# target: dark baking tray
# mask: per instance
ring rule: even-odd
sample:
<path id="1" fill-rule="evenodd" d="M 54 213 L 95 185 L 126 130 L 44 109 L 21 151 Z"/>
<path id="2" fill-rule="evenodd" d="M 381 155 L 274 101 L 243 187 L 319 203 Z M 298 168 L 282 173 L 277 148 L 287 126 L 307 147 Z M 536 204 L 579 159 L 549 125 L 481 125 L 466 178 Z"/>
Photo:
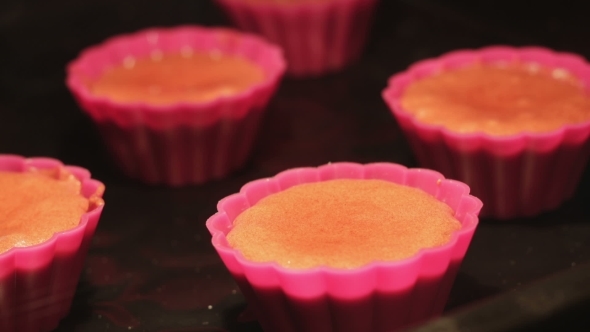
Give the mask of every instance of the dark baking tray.
<path id="1" fill-rule="evenodd" d="M 528 285 L 505 293 L 455 311 L 435 320 L 407 330 L 406 332 L 449 332 L 472 331 L 488 332 L 537 331 L 586 331 L 590 325 L 590 282 L 590 264 L 586 263 L 573 269 L 561 272 Z"/>
<path id="2" fill-rule="evenodd" d="M 197 0 L 158 1 L 154 0 L 95 0 L 75 1 L 3 0 L 0 4 L 0 152 L 36 156 L 49 156 L 89 168 L 107 186 L 105 209 L 86 262 L 70 315 L 63 321 L 58 331 L 259 331 L 258 325 L 240 314 L 245 306 L 242 296 L 210 245 L 210 237 L 203 224 L 221 198 L 238 190 L 245 182 L 297 166 L 312 166 L 339 161 L 373 162 L 388 161 L 417 166 L 407 144 L 380 96 L 389 75 L 407 67 L 412 62 L 458 48 L 472 48 L 493 44 L 540 45 L 590 56 L 587 10 L 581 4 L 566 6 L 556 2 L 535 2 L 534 8 L 505 1 L 382 1 L 365 55 L 359 63 L 339 73 L 320 78 L 300 80 L 286 79 L 271 103 L 255 150 L 248 166 L 228 178 L 198 186 L 175 189 L 145 186 L 120 175 L 110 162 L 90 122 L 77 107 L 64 85 L 64 66 L 83 49 L 110 36 L 151 26 L 172 26 L 182 24 L 227 25 L 227 21 L 211 1 Z M 587 198 L 590 190 L 590 171 L 586 171 L 574 198 L 555 211 L 532 218 L 508 221 L 482 220 L 453 288 L 443 320 L 423 327 L 423 331 L 510 331 L 571 321 L 573 316 L 582 324 L 589 321 L 581 312 L 589 311 L 587 285 L 572 282 L 588 276 L 588 267 L 581 264 L 590 260 L 590 211 Z M 517 293 L 537 302 L 542 293 L 569 287 L 559 302 L 546 301 L 546 307 L 532 315 L 528 308 L 513 304 Z M 567 275 L 531 284 L 562 270 Z M 462 322 L 450 330 L 449 321 Z M 496 316 L 494 326 L 484 322 Z"/>

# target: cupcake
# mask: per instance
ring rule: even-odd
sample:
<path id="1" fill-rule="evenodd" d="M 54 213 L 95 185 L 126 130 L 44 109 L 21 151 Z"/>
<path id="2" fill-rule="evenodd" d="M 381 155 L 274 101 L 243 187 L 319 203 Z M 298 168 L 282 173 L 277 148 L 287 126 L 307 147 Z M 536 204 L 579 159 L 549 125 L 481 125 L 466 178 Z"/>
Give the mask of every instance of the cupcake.
<path id="1" fill-rule="evenodd" d="M 89 245 L 104 205 L 102 198 L 104 184 L 90 178 L 90 173 L 84 169 L 72 166 L 65 166 L 56 160 L 47 158 L 27 158 L 11 155 L 0 155 L 0 213 L 2 222 L 0 226 L 0 299 L 0 330 L 4 332 L 27 332 L 50 331 L 57 328 L 60 320 L 68 314 Z"/>
<path id="2" fill-rule="evenodd" d="M 476 228 L 481 202 L 469 194 L 469 187 L 462 183 L 446 179 L 439 173 L 424 169 L 409 169 L 397 164 L 377 163 L 364 165 L 352 163 L 335 163 L 315 168 L 299 168 L 285 171 L 271 178 L 254 181 L 243 186 L 240 192 L 219 201 L 218 212 L 205 223 L 212 235 L 213 245 L 238 284 L 254 314 L 265 331 L 376 331 L 390 331 L 434 317 L 442 312 L 455 277 Z"/>
<path id="3" fill-rule="evenodd" d="M 339 70 L 358 59 L 363 51 L 366 39 L 369 31 L 377 0 L 215 0 L 239 28 L 258 33 L 281 46 L 285 51 L 285 55 L 288 61 L 288 72 L 294 76 L 315 76 Z"/>
<path id="4" fill-rule="evenodd" d="M 472 193 L 485 203 L 481 215 L 501 219 L 530 216 L 556 208 L 573 195 L 590 154 L 590 67 L 584 59 L 574 54 L 560 53 L 537 47 L 514 48 L 510 47 L 490 47 L 477 50 L 455 51 L 435 59 L 424 60 L 413 65 L 406 71 L 392 76 L 382 95 L 405 134 L 421 166 L 438 170 L 447 177 L 463 181 L 469 185 Z"/>
<path id="5" fill-rule="evenodd" d="M 145 183 L 175 186 L 197 184 L 224 177 L 243 166 L 249 157 L 266 105 L 278 86 L 286 67 L 280 49 L 255 36 L 224 29 L 193 27 L 186 26 L 166 29 L 151 29 L 112 38 L 97 46 L 90 47 L 67 67 L 67 85 L 82 108 L 95 122 L 108 149 L 124 173 Z"/>

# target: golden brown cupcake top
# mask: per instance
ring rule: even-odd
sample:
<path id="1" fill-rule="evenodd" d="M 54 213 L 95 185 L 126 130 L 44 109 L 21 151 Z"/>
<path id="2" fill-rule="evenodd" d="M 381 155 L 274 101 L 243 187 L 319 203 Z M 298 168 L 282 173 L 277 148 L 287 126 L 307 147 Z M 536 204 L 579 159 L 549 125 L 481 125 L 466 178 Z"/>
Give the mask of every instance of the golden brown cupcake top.
<path id="1" fill-rule="evenodd" d="M 99 191 L 89 199 L 81 195 L 81 182 L 63 168 L 57 168 L 50 170 L 32 171 L 24 173 L 0 171 L 0 254 L 14 247 L 24 247 L 39 244 L 50 239 L 57 232 L 68 230 L 77 226 L 83 214 L 103 203 Z M 99 188 L 100 192 L 104 188 Z"/>
<path id="2" fill-rule="evenodd" d="M 136 59 L 131 57 L 127 58 L 121 65 L 109 69 L 98 78 L 87 82 L 87 86 L 92 94 L 123 103 L 140 102 L 156 105 L 164 105 L 185 102 L 206 102 L 222 96 L 230 96 L 244 91 L 254 85 L 263 81 L 265 74 L 259 66 L 245 59 L 235 56 L 224 55 L 217 52 L 198 52 L 187 50 L 183 52 L 167 54 L 163 53 L 155 53 L 151 56 Z"/>
<path id="3" fill-rule="evenodd" d="M 513 63 L 502 65 L 482 64 L 478 63 L 461 69 L 443 71 L 432 76 L 417 80 L 409 85 L 402 96 L 401 102 L 404 109 L 415 116 L 419 122 L 437 125 L 441 125 L 452 131 L 462 133 L 483 132 L 493 135 L 510 135 L 525 132 L 541 133 L 555 130 L 565 125 L 590 121 L 590 98 L 579 80 L 563 69 L 550 69 L 533 64 Z"/>
<path id="4" fill-rule="evenodd" d="M 299 185 L 266 197 L 239 215 L 227 237 L 229 244 L 250 260 L 260 262 L 276 262 L 288 268 L 301 269 L 322 266 L 351 269 L 376 261 L 396 261 L 413 256 L 421 249 L 439 246 L 448 242 L 453 232 L 462 227 L 450 207 L 421 190 L 380 180 L 366 180 L 340 179 Z"/>

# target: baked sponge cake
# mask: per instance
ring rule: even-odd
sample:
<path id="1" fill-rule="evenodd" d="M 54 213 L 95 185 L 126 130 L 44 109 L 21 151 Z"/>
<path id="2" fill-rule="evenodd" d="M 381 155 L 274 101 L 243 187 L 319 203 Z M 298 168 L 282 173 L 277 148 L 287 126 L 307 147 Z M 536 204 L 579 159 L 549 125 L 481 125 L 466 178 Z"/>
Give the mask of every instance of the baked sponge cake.
<path id="1" fill-rule="evenodd" d="M 449 206 L 421 190 L 381 180 L 339 179 L 330 181 L 301 184 L 268 196 L 258 202 L 237 217 L 227 238 L 230 245 L 241 252 L 249 260 L 261 262 L 275 262 L 287 268 L 302 269 L 324 266 L 346 269 L 358 268 L 375 261 L 394 261 L 406 259 L 417 254 L 419 250 L 443 245 L 449 241 L 453 233 L 461 228 L 460 222 L 454 218 L 454 212 Z"/>
<path id="2" fill-rule="evenodd" d="M 335 163 L 313 168 L 297 168 L 282 172 L 271 178 L 257 180 L 244 185 L 239 193 L 224 198 L 218 205 L 218 212 L 206 222 L 212 236 L 212 244 L 235 279 L 264 331 L 390 331 L 434 317 L 442 312 L 459 266 L 466 252 L 477 225 L 481 202 L 469 194 L 469 187 L 462 183 L 446 179 L 439 173 L 424 169 L 409 169 L 401 165 L 386 163 L 366 164 Z"/>
<path id="3" fill-rule="evenodd" d="M 86 255 L 104 205 L 103 199 L 104 185 L 90 177 L 90 172 L 80 167 L 66 166 L 57 160 L 49 158 L 27 158 L 15 155 L 0 155 L 0 330 L 4 332 L 42 332 L 54 330 L 69 311 Z"/>
<path id="4" fill-rule="evenodd" d="M 506 63 L 477 63 L 461 68 L 444 70 L 431 76 L 420 79 L 408 85 L 401 98 L 401 105 L 420 122 L 442 126 L 453 132 L 464 133 L 475 133 L 482 132 L 495 136 L 517 135 L 523 133 L 547 133 L 568 125 L 590 122 L 590 96 L 581 81 L 570 72 L 562 68 L 553 68 L 542 65 L 514 61 Z"/>
<path id="5" fill-rule="evenodd" d="M 474 194 L 484 202 L 482 216 L 500 219 L 509 219 L 534 216 L 556 208 L 572 196 L 590 155 L 590 66 L 585 59 L 575 54 L 558 52 L 539 47 L 522 47 L 494 46 L 476 50 L 460 50 L 415 63 L 405 71 L 393 75 L 382 95 L 408 140 L 420 166 L 440 171 L 444 175 L 467 183 Z"/>
<path id="6" fill-rule="evenodd" d="M 62 168 L 57 168 L 46 171 L 12 172 L 0 171 L 0 221 L 0 254 L 13 248 L 33 246 L 49 240 L 56 233 L 69 230 L 79 225 L 81 217 L 86 213 L 104 204 L 100 189 L 88 198 L 81 195 L 81 182 L 72 174 Z"/>
<path id="7" fill-rule="evenodd" d="M 82 109 L 96 125 L 115 163 L 125 175 L 148 184 L 172 186 L 195 185 L 224 177 L 242 167 L 250 156 L 267 104 L 278 87 L 286 68 L 286 63 L 281 49 L 257 36 L 229 29 L 194 26 L 181 26 L 169 28 L 154 28 L 112 37 L 102 43 L 83 50 L 77 58 L 68 64 L 66 84 Z"/>
<path id="8" fill-rule="evenodd" d="M 243 92 L 254 85 L 259 84 L 265 79 L 265 72 L 257 65 L 240 57 L 224 55 L 217 51 L 201 52 L 187 51 L 183 52 L 179 51 L 175 53 L 159 54 L 138 58 L 130 62 L 125 62 L 106 71 L 94 80 L 90 80 L 86 83 L 91 94 L 108 98 L 121 103 L 135 103 L 140 102 L 157 105 L 197 102 L 207 102 L 223 96 L 229 96 Z"/>

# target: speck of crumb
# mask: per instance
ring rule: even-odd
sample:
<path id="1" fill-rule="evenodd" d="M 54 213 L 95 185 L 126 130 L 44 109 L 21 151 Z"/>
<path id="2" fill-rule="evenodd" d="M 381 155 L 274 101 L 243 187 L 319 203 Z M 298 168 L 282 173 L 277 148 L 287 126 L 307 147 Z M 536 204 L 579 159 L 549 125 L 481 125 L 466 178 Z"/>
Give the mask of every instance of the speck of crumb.
<path id="1" fill-rule="evenodd" d="M 222 56 L 222 55 L 221 51 L 218 50 L 214 50 L 209 53 L 211 59 L 216 60 L 220 60 Z"/>
<path id="2" fill-rule="evenodd" d="M 208 305 L 208 309 L 211 310 L 213 309 L 213 306 L 212 305 Z"/>
<path id="3" fill-rule="evenodd" d="M 127 69 L 130 69 L 134 67 L 135 65 L 135 58 L 129 56 L 125 58 L 123 62 L 123 66 Z"/>
<path id="4" fill-rule="evenodd" d="M 188 58 L 192 56 L 193 55 L 193 51 L 192 47 L 186 45 L 181 48 L 181 54 L 184 58 Z"/>
<path id="5" fill-rule="evenodd" d="M 158 61 L 162 60 L 163 56 L 163 52 L 160 50 L 154 50 L 150 55 L 152 61 Z"/>
<path id="6" fill-rule="evenodd" d="M 567 70 L 558 68 L 559 69 L 554 69 L 552 73 L 552 76 L 557 79 L 564 79 L 568 77 L 569 75 L 568 71 Z"/>

